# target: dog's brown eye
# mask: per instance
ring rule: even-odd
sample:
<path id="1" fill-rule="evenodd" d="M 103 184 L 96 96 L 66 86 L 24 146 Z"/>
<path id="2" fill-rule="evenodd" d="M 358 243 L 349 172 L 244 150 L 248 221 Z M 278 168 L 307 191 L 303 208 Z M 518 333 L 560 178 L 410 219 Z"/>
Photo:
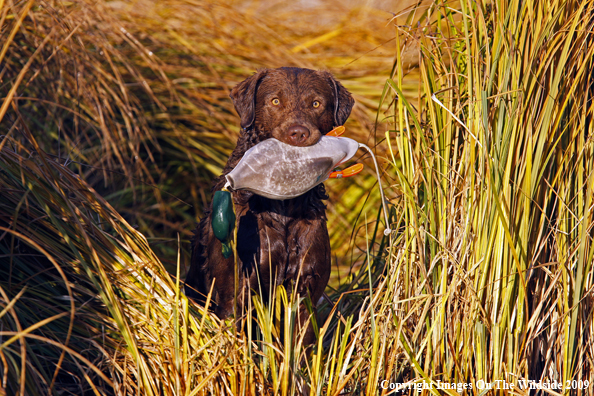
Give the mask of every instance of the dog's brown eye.
<path id="1" fill-rule="evenodd" d="M 272 104 L 276 106 L 278 106 L 280 104 L 280 100 L 278 98 L 274 98 L 272 101 Z"/>
<path id="2" fill-rule="evenodd" d="M 318 101 L 314 101 L 313 103 L 313 107 L 316 108 L 318 108 L 320 106 L 320 102 Z"/>

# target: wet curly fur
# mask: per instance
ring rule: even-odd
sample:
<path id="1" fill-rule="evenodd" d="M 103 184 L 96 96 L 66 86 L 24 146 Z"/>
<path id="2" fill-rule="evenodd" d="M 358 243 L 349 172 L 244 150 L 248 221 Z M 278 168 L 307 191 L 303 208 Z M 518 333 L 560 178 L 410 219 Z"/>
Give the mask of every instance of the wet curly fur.
<path id="1" fill-rule="evenodd" d="M 323 183 L 299 197 L 286 200 L 273 200 L 245 191 L 232 191 L 237 219 L 237 247 L 239 272 L 238 309 L 244 306 L 251 290 L 261 290 L 264 296 L 268 296 L 271 286 L 283 285 L 289 290 L 296 286 L 300 296 L 309 296 L 314 304 L 321 298 L 329 278 L 331 267 L 331 253 L 323 200 L 328 199 Z M 214 181 L 213 192 L 222 189 L 225 183 L 224 176 L 234 168 L 247 150 L 262 141 L 272 137 L 295 146 L 308 146 L 316 143 L 320 137 L 346 121 L 354 104 L 351 94 L 328 72 L 297 68 L 263 69 L 234 87 L 230 95 L 241 120 L 242 132 L 221 176 Z M 203 303 L 212 286 L 214 311 L 221 319 L 233 315 L 235 292 L 235 265 L 233 255 L 227 259 L 222 256 L 221 242 L 215 238 L 211 226 L 211 209 L 209 206 L 197 227 L 192 244 L 191 266 L 186 278 L 186 295 Z M 303 306 L 300 311 L 300 323 L 307 321 L 307 312 Z M 310 325 L 304 342 L 312 342 L 314 336 Z"/>

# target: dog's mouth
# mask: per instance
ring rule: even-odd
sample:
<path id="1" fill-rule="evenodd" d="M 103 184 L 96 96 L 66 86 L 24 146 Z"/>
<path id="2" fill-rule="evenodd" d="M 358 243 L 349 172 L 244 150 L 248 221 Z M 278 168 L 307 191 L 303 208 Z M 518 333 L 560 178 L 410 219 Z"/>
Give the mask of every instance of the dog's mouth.
<path id="1" fill-rule="evenodd" d="M 275 128 L 272 134 L 274 138 L 283 142 L 294 146 L 303 147 L 312 146 L 318 142 L 322 135 L 319 129 L 301 124 L 295 123 L 285 128 Z"/>

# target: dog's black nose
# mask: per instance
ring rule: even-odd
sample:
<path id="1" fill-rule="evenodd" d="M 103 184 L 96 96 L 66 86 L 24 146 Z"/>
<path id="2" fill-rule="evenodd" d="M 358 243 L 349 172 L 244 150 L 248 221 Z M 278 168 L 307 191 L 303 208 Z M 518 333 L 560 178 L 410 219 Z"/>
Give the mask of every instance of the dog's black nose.
<path id="1" fill-rule="evenodd" d="M 303 126 L 299 125 L 293 125 L 289 127 L 287 134 L 288 142 L 293 145 L 300 146 L 304 145 L 309 138 L 310 137 L 310 133 L 309 129 Z"/>

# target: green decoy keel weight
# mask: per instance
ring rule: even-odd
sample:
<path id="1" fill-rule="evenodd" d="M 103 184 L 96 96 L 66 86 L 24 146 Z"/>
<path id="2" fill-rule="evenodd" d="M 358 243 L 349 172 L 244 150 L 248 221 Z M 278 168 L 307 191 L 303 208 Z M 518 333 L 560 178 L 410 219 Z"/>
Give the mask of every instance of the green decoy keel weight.
<path id="1" fill-rule="evenodd" d="M 232 197 L 230 192 L 225 190 L 217 191 L 214 194 L 211 218 L 212 227 L 215 237 L 221 241 L 223 246 L 222 251 L 225 258 L 231 257 L 232 251 L 231 242 L 233 238 L 233 231 L 235 224 L 236 218 L 233 207 Z"/>

